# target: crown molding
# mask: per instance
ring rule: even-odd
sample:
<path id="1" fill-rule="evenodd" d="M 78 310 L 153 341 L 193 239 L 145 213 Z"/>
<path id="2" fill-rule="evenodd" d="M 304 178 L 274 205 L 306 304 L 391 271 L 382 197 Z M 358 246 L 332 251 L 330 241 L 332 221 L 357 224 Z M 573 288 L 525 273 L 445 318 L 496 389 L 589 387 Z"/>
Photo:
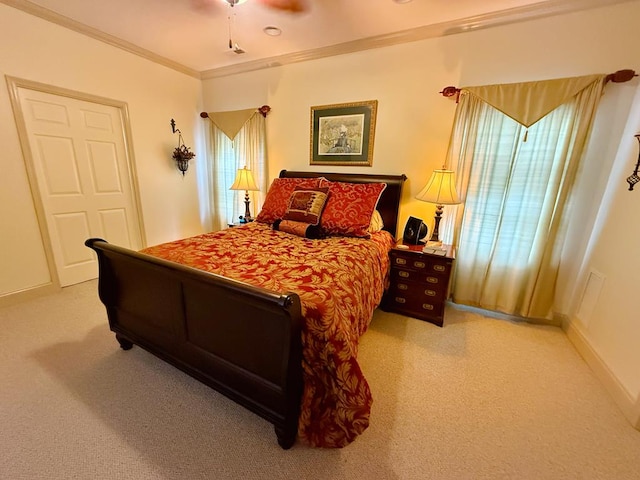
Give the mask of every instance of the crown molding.
<path id="1" fill-rule="evenodd" d="M 320 48 L 298 52 L 202 71 L 200 76 L 203 80 L 216 78 L 312 60 L 401 44 L 462 33 L 551 16 L 623 3 L 636 0 L 549 0 L 521 7 L 516 7 L 497 12 L 464 18 L 371 37 Z"/>
<path id="2" fill-rule="evenodd" d="M 69 29 L 139 56 L 151 61 L 195 78 L 200 79 L 200 72 L 147 50 L 131 43 L 91 27 L 26 0 L 0 0 L 1 3 Z"/>
<path id="3" fill-rule="evenodd" d="M 551 16 L 613 5 L 638 0 L 548 0 L 521 7 L 516 7 L 502 11 L 459 19 L 371 37 L 330 46 L 255 60 L 207 70 L 200 72 L 150 51 L 59 14 L 26 0 L 0 0 L 4 4 L 129 52 L 192 77 L 203 80 L 216 78 L 340 55 L 462 33 Z"/>

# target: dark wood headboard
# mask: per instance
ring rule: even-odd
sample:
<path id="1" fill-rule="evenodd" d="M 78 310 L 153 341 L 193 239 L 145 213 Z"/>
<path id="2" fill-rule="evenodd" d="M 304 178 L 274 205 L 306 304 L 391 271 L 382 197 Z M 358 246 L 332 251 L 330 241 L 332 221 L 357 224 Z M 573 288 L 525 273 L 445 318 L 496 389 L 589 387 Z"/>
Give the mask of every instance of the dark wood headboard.
<path id="1" fill-rule="evenodd" d="M 397 239 L 397 228 L 399 204 L 401 199 L 402 187 L 406 178 L 405 174 L 397 175 L 378 175 L 364 174 L 332 173 L 282 170 L 279 176 L 281 178 L 299 177 L 308 178 L 324 177 L 331 181 L 336 181 L 354 183 L 386 183 L 387 186 L 383 192 L 376 208 L 380 213 L 383 219 L 384 225 L 384 230 L 389 231 Z"/>

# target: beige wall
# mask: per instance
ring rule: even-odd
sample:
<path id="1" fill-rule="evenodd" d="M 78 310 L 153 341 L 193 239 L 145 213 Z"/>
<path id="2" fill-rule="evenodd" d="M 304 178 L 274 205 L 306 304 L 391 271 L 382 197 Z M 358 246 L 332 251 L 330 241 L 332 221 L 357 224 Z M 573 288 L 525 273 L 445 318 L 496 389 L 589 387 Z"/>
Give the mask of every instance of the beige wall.
<path id="1" fill-rule="evenodd" d="M 0 73 L 2 77 L 0 89 L 0 142 L 2 146 L 0 188 L 0 297 L 46 284 L 50 279 L 17 132 L 4 75 L 11 76 L 126 102 L 128 106 L 146 237 L 149 244 L 153 244 L 201 232 L 195 166 L 183 178 L 172 164 L 171 153 L 177 142 L 177 135 L 173 135 L 169 124 L 171 117 L 177 121 L 187 144 L 193 146 L 203 125 L 200 118 L 201 90 L 200 80 L 174 71 L 53 24 L 0 4 Z M 202 160 L 203 154 L 195 159 Z"/>
<path id="2" fill-rule="evenodd" d="M 309 119 L 311 106 L 375 99 L 379 100 L 373 167 L 335 167 L 336 170 L 378 173 L 404 173 L 408 176 L 400 220 L 402 226 L 409 214 L 432 220 L 434 208 L 412 198 L 426 181 L 432 169 L 440 166 L 445 156 L 456 103 L 437 94 L 443 87 L 503 83 L 611 72 L 625 68 L 640 70 L 637 53 L 640 49 L 637 21 L 640 16 L 640 2 L 631 3 L 380 49 L 203 81 L 204 104 L 208 111 L 246 108 L 267 103 L 273 108 L 267 122 L 270 177 L 275 177 L 282 168 L 322 171 L 328 167 L 309 167 Z M 607 86 L 581 177 L 582 189 L 576 199 L 576 214 L 581 220 L 582 228 L 569 232 L 571 243 L 563 255 L 564 268 L 559 280 L 557 314 L 568 319 L 570 328 L 579 332 L 587 348 L 592 348 L 591 360 L 595 367 L 608 371 L 613 384 L 631 404 L 638 401 L 640 390 L 640 349 L 634 348 L 640 333 L 640 318 L 633 290 L 640 282 L 640 252 L 633 246 L 640 233 L 639 192 L 626 192 L 624 179 L 630 172 L 635 156 L 632 132 L 640 132 L 640 120 L 633 110 L 640 102 L 636 97 L 639 83 L 637 79 L 627 84 Z M 588 327 L 575 320 L 589 266 L 607 276 L 604 288 Z M 594 243 L 590 234 L 603 197 L 612 201 L 608 215 L 598 221 L 598 228 L 607 228 L 607 234 Z"/>
<path id="3" fill-rule="evenodd" d="M 637 428 L 640 428 L 640 350 L 637 345 L 640 334 L 640 313 L 638 300 L 640 280 L 640 252 L 638 248 L 638 237 L 640 233 L 640 189 L 637 185 L 633 191 L 629 191 L 625 179 L 632 173 L 639 156 L 639 143 L 633 136 L 640 133 L 640 87 L 631 103 L 632 109 L 627 121 L 624 132 L 617 146 L 609 187 L 603 197 L 595 231 L 591 239 L 578 281 L 577 295 L 573 298 L 575 305 L 570 318 L 570 337 L 583 344 L 578 346 L 588 350 L 587 355 L 594 354 L 601 363 L 599 372 L 604 381 L 611 383 L 617 397 L 621 399 L 629 398 L 632 403 L 635 398 L 636 410 L 626 414 L 636 418 Z M 582 297 L 590 294 L 584 287 L 590 271 L 598 272 L 604 279 L 599 295 L 593 294 L 596 301 L 592 311 L 580 312 Z M 611 371 L 614 375 L 613 379 L 606 378 Z"/>

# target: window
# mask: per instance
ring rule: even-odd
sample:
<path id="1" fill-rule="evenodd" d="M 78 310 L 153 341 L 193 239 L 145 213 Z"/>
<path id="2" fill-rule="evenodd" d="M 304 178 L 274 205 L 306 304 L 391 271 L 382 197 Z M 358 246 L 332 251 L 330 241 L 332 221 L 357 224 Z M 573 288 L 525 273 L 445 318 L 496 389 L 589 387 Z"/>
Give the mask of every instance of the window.
<path id="1" fill-rule="evenodd" d="M 463 91 L 458 106 L 448 160 L 457 167 L 458 187 L 464 202 L 458 209 L 455 230 L 458 234 L 456 271 L 453 289 L 454 301 L 511 314 L 533 317 L 546 317 L 550 313 L 564 232 L 569 216 L 568 200 L 604 81 L 599 78 L 528 127 L 511 118 L 472 93 Z"/>
<path id="2" fill-rule="evenodd" d="M 235 112 L 209 113 L 210 127 L 207 170 L 208 187 L 211 205 L 210 212 L 213 230 L 225 229 L 229 223 L 237 222 L 239 217 L 245 213 L 244 192 L 229 190 L 234 181 L 237 170 L 246 166 L 251 170 L 260 191 L 249 191 L 251 212 L 254 217 L 259 213 L 255 210 L 261 205 L 267 186 L 266 128 L 265 127 L 266 119 L 260 111 L 252 109 Z M 228 127 L 225 114 L 234 114 L 235 125 Z M 237 121 L 238 114 L 244 115 L 241 120 Z"/>

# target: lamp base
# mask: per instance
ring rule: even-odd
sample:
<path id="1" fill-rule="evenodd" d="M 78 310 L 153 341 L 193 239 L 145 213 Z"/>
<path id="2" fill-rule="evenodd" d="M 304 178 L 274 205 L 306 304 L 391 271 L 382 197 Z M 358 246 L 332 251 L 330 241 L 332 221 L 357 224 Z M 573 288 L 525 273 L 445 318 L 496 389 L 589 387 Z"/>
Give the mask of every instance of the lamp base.
<path id="1" fill-rule="evenodd" d="M 443 211 L 443 205 L 437 204 L 436 209 L 434 220 L 434 227 L 430 238 L 429 243 L 433 243 L 431 242 L 442 244 L 442 243 L 439 239 L 439 226 L 441 218 Z"/>
<path id="2" fill-rule="evenodd" d="M 240 223 L 248 223 L 253 221 L 253 218 L 251 217 L 250 208 L 250 203 L 248 191 L 245 191 L 245 201 L 244 199 L 245 207 L 245 212 L 244 217 L 240 216 Z"/>

